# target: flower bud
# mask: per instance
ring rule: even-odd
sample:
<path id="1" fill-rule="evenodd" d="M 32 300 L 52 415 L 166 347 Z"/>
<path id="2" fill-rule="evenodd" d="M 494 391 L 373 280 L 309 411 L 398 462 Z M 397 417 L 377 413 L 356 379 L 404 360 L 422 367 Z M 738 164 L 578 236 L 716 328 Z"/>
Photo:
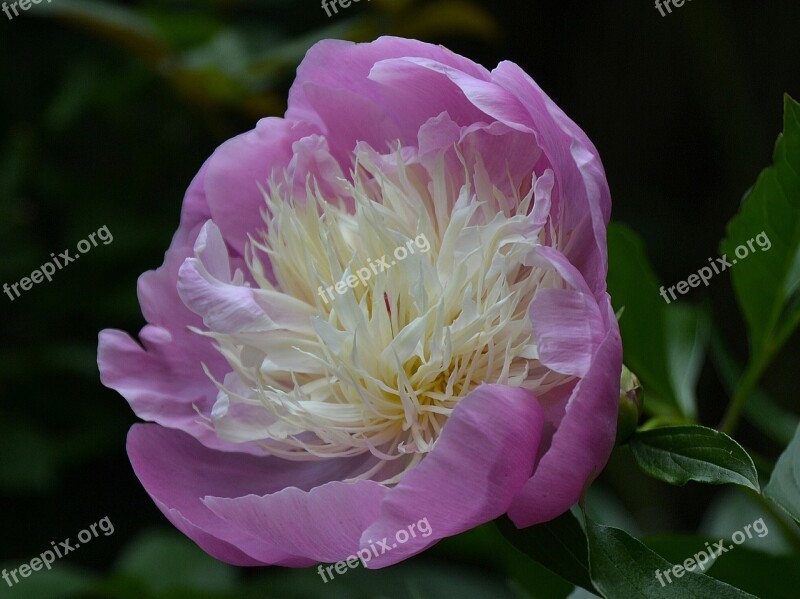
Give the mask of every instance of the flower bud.
<path id="1" fill-rule="evenodd" d="M 623 364 L 622 370 L 620 388 L 616 442 L 617 445 L 625 443 L 632 435 L 635 431 L 643 408 L 643 391 L 640 382 L 636 376 Z"/>

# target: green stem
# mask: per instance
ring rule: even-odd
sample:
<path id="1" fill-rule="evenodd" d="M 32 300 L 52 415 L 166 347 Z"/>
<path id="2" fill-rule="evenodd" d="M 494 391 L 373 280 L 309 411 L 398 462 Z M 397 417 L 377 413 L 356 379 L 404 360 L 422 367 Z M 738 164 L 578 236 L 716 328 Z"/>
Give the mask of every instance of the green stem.
<path id="1" fill-rule="evenodd" d="M 737 385 L 736 392 L 719 427 L 720 431 L 733 436 L 748 399 L 756 387 L 759 380 L 777 352 L 783 347 L 800 323 L 800 310 L 793 317 L 782 329 L 778 331 L 774 337 L 766 342 L 759 360 L 750 363 L 743 377 Z"/>

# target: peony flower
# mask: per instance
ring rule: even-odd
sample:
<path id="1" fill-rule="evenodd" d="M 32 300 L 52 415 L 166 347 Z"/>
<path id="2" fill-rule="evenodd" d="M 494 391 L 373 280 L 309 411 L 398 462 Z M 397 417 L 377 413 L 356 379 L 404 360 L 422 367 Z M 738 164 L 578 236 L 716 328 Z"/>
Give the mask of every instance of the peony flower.
<path id="1" fill-rule="evenodd" d="M 123 395 L 141 420 L 129 433 L 127 449 L 135 473 L 164 515 L 208 553 L 231 564 L 302 566 L 344 560 L 424 519 L 430 530 L 371 555 L 370 568 L 394 564 L 436 543 L 507 513 L 519 528 L 545 522 L 568 510 L 603 468 L 614 445 L 621 370 L 621 341 L 606 289 L 606 231 L 611 200 L 600 158 L 589 139 L 516 64 L 504 62 L 491 72 L 441 47 L 399 38 L 382 38 L 368 45 L 326 40 L 313 47 L 300 65 L 285 118 L 263 118 L 254 130 L 226 142 L 204 164 L 185 195 L 180 225 L 162 267 L 139 278 L 139 298 L 147 323 L 136 341 L 121 331 L 101 332 L 98 359 L 103 383 Z"/>

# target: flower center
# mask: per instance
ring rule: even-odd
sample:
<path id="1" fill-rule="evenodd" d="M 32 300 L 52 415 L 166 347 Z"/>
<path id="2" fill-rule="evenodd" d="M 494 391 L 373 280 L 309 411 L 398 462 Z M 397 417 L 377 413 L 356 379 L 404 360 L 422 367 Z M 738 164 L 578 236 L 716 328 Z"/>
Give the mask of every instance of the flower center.
<path id="1" fill-rule="evenodd" d="M 269 295 L 272 311 L 294 310 L 293 323 L 268 331 L 232 335 L 210 332 L 233 369 L 220 388 L 210 422 L 222 439 L 261 442 L 269 453 L 297 461 L 374 454 L 377 464 L 356 478 L 373 477 L 380 470 L 385 483 L 393 483 L 432 449 L 449 415 L 464 396 L 484 382 L 544 390 L 562 382 L 564 378 L 539 364 L 528 309 L 538 289 L 555 285 L 551 271 L 532 266 L 531 252 L 544 241 L 545 229 L 530 217 L 534 202 L 549 202 L 549 189 L 534 180 L 508 198 L 492 185 L 479 167 L 455 188 L 442 162 L 432 171 L 404 162 L 398 151 L 391 168 L 380 168 L 367 153 L 358 153 L 347 198 L 325 199 L 313 181 L 308 182 L 306 197 L 299 201 L 274 181 L 265 192 L 265 229 L 249 242 L 247 261 L 253 285 Z M 273 272 L 267 275 L 266 256 Z"/>

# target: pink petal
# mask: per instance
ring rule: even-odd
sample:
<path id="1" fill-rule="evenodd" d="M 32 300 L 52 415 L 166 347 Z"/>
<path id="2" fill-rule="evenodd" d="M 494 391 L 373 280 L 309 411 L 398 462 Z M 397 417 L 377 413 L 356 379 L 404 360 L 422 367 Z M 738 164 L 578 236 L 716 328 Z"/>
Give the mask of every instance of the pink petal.
<path id="1" fill-rule="evenodd" d="M 165 515 L 205 550 L 224 561 L 241 562 L 244 556 L 256 563 L 295 566 L 307 566 L 314 562 L 306 556 L 294 554 L 283 545 L 254 531 L 248 532 L 220 518 L 202 502 L 203 497 L 234 498 L 250 495 L 269 495 L 290 487 L 308 490 L 331 481 L 349 477 L 364 470 L 366 462 L 375 459 L 370 456 L 321 462 L 295 462 L 269 457 L 259 458 L 250 455 L 216 451 L 206 448 L 187 434 L 154 425 L 139 424 L 133 426 L 128 437 L 128 454 L 137 477 Z"/>
<path id="2" fill-rule="evenodd" d="M 287 119 L 312 123 L 322 130 L 331 144 L 331 151 L 345 169 L 351 165 L 347 153 L 351 152 L 358 141 L 365 141 L 381 152 L 386 150 L 387 144 L 400 140 L 403 145 L 415 144 L 419 127 L 428 119 L 448 110 L 454 120 L 468 125 L 476 120 L 465 115 L 480 115 L 453 86 L 431 85 L 435 77 L 426 82 L 421 79 L 387 82 L 372 80 L 369 74 L 378 61 L 411 56 L 428 59 L 460 69 L 474 77 L 488 79 L 490 74 L 483 67 L 442 47 L 402 38 L 383 37 L 369 44 L 358 44 L 336 40 L 325 40 L 312 47 L 299 67 L 296 80 L 290 92 Z"/>
<path id="3" fill-rule="evenodd" d="M 201 365 L 205 363 L 214 375 L 221 378 L 230 368 L 209 340 L 200 337 L 188 330 L 188 326 L 202 326 L 202 320 L 186 308 L 175 291 L 179 267 L 192 252 L 192 246 L 201 226 L 199 221 L 191 232 L 180 228 L 165 258 L 164 265 L 157 270 L 147 272 L 140 277 L 138 287 L 140 304 L 148 324 L 140 333 L 141 345 L 127 334 L 117 330 L 104 330 L 99 334 L 98 363 L 101 380 L 104 385 L 117 391 L 127 400 L 138 417 L 172 428 L 184 430 L 211 447 L 225 448 L 227 444 L 221 442 L 211 430 L 200 424 L 195 407 L 207 414 L 216 400 L 217 390 L 204 373 Z M 183 216 L 186 223 L 199 217 L 199 213 L 191 217 Z M 194 185 L 187 197 L 196 192 Z"/>
<path id="4" fill-rule="evenodd" d="M 176 293 L 178 271 L 185 259 L 193 254 L 193 247 L 210 215 L 204 190 L 208 161 L 195 177 L 185 195 L 180 226 L 160 268 L 143 274 L 138 281 L 138 295 L 143 314 L 148 323 L 140 332 L 141 345 L 128 334 L 117 330 L 104 330 L 99 334 L 98 363 L 101 380 L 104 385 L 117 391 L 127 400 L 138 417 L 187 432 L 209 447 L 230 450 L 231 446 L 218 438 L 214 432 L 202 424 L 195 408 L 208 414 L 216 400 L 217 390 L 203 372 L 202 364 L 206 364 L 214 375 L 221 379 L 230 368 L 209 340 L 202 338 L 188 330 L 189 326 L 202 327 L 202 320 L 185 306 Z M 263 450 L 252 444 L 241 444 L 235 450 L 261 454 Z"/>
<path id="5" fill-rule="evenodd" d="M 254 233 L 265 228 L 260 211 L 266 207 L 259 185 L 266 188 L 269 179 L 274 175 L 280 180 L 293 158 L 293 149 L 295 142 L 309 135 L 318 133 L 317 129 L 307 124 L 297 124 L 280 118 L 266 118 L 259 121 L 255 129 L 226 141 L 214 153 L 209 160 L 204 189 L 213 220 L 220 228 L 227 243 L 239 256 L 243 256 L 249 233 Z M 305 180 L 304 174 L 294 173 L 299 177 Z"/>
<path id="6" fill-rule="evenodd" d="M 333 89 L 308 82 L 304 89 L 304 97 L 315 113 L 315 122 L 319 121 L 331 148 L 331 153 L 344 171 L 349 172 L 353 165 L 352 153 L 358 143 L 366 143 L 383 153 L 398 140 L 405 141 L 408 136 L 402 132 L 393 115 L 386 111 L 384 107 L 348 89 Z"/>
<path id="7" fill-rule="evenodd" d="M 423 550 L 441 538 L 457 534 L 491 520 L 506 512 L 513 499 L 530 476 L 539 445 L 542 428 L 542 411 L 533 393 L 523 389 L 499 385 L 482 385 L 461 400 L 446 424 L 433 451 L 417 466 L 405 474 L 400 483 L 389 491 L 381 506 L 380 517 L 361 535 L 361 547 L 366 548 L 384 538 L 394 545 L 396 533 L 427 518 L 432 532 L 426 538 L 419 534 L 369 562 L 368 567 L 383 567 L 399 562 Z"/>
<path id="8" fill-rule="evenodd" d="M 577 291 L 564 289 L 545 289 L 539 291 L 531 305 L 529 312 L 539 355 L 539 361 L 550 369 L 563 374 L 584 377 L 590 368 L 596 353 L 606 334 L 605 324 L 594 297 Z"/>
<path id="9" fill-rule="evenodd" d="M 359 548 L 359 539 L 363 531 L 378 515 L 381 502 L 388 488 L 376 482 L 363 480 L 354 483 L 331 482 L 306 492 L 294 487 L 290 487 L 271 495 L 261 496 L 251 495 L 234 499 L 207 497 L 203 503 L 232 526 L 271 541 L 288 552 L 308 558 L 316 562 L 337 562 L 355 555 Z"/>
<path id="10" fill-rule="evenodd" d="M 266 332 L 280 330 L 289 330 L 315 336 L 311 322 L 316 313 L 307 303 L 286 295 L 263 289 L 251 287 L 249 283 L 233 282 L 230 269 L 230 260 L 220 230 L 212 221 L 208 221 L 200 232 L 195 248 L 196 257 L 187 259 L 179 270 L 177 291 L 186 306 L 193 312 L 201 317 L 208 330 L 226 334 Z"/>
<path id="11" fill-rule="evenodd" d="M 580 499 L 581 495 L 606 464 L 615 440 L 619 383 L 622 361 L 622 351 L 618 326 L 607 294 L 600 306 L 608 332 L 598 348 L 588 372 L 575 388 L 567 404 L 565 413 L 552 439 L 550 447 L 542 457 L 532 477 L 525 484 L 508 513 L 516 525 L 521 528 L 548 521 L 562 514 Z"/>
<path id="12" fill-rule="evenodd" d="M 511 198 L 521 189 L 524 193 L 530 189 L 532 175 L 541 153 L 532 134 L 515 130 L 500 122 L 494 122 L 490 125 L 474 125 L 464 130 L 461 143 L 467 164 L 472 165 L 479 161 L 483 164 L 493 185 Z"/>
<path id="13" fill-rule="evenodd" d="M 527 113 L 521 121 L 515 116 L 513 122 L 524 125 L 533 130 L 550 166 L 556 175 L 557 184 L 554 199 L 554 223 L 559 229 L 563 238 L 569 240 L 560 250 L 577 266 L 594 292 L 598 293 L 604 290 L 607 267 L 606 248 L 606 228 L 610 216 L 611 200 L 605 173 L 596 148 L 581 129 L 547 96 L 535 82 L 514 63 L 502 62 L 492 73 L 492 81 L 516 97 Z M 506 123 L 506 117 L 499 119 Z"/>

